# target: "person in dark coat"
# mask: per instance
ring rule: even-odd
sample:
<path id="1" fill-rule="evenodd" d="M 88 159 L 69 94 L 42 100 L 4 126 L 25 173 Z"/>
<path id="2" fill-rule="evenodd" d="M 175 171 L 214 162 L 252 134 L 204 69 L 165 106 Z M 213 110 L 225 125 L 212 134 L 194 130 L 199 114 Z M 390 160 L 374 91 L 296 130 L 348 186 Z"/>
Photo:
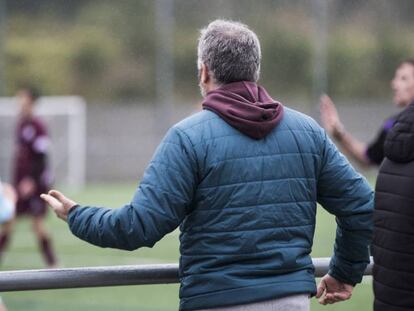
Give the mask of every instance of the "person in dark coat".
<path id="1" fill-rule="evenodd" d="M 372 246 L 372 254 L 374 259 L 373 280 L 375 300 L 374 305 L 374 311 L 402 311 L 414 310 L 414 99 L 414 66 L 406 64 L 406 69 L 412 72 L 402 79 L 397 75 L 393 81 L 393 87 L 412 96 L 412 101 L 396 120 L 394 125 L 386 136 L 384 148 L 385 159 L 380 168 L 379 175 L 377 179 L 375 192 L 374 235 Z"/>

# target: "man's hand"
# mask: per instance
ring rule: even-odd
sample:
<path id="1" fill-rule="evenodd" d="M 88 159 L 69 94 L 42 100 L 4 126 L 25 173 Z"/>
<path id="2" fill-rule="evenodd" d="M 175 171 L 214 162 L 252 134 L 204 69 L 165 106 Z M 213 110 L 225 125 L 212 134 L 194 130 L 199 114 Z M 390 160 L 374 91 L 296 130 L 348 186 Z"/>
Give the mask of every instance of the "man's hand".
<path id="1" fill-rule="evenodd" d="M 318 286 L 317 291 L 316 298 L 319 298 L 319 303 L 323 305 L 330 304 L 346 300 L 351 298 L 353 287 L 352 285 L 340 282 L 328 274 L 326 274 L 321 280 Z"/>
<path id="2" fill-rule="evenodd" d="M 343 131 L 343 126 L 341 122 L 336 108 L 333 102 L 330 97 L 325 94 L 321 96 L 320 101 L 320 113 L 321 121 L 322 125 L 329 134 L 335 137 L 336 136 Z"/>
<path id="3" fill-rule="evenodd" d="M 65 221 L 67 221 L 67 217 L 70 210 L 72 208 L 77 205 L 77 203 L 66 197 L 61 193 L 60 192 L 55 190 L 51 190 L 46 194 L 42 194 L 41 197 L 44 201 L 50 205 L 58 217 L 64 220 Z"/>

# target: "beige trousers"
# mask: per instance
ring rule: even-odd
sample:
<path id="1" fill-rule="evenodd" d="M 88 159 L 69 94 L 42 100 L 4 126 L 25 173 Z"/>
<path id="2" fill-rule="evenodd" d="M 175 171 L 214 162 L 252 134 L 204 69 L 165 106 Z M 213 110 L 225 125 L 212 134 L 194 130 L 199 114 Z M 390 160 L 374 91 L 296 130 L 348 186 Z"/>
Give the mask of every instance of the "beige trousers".
<path id="1" fill-rule="evenodd" d="M 277 299 L 275 299 L 254 303 L 232 306 L 198 310 L 201 311 L 310 311 L 310 301 L 309 294 L 301 294 L 299 295 L 294 295 Z"/>

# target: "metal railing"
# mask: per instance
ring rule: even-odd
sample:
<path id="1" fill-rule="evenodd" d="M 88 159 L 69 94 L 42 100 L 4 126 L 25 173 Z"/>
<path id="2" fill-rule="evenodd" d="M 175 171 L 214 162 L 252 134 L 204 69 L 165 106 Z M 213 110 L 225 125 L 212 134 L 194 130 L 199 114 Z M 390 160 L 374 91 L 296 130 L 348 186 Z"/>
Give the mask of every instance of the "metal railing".
<path id="1" fill-rule="evenodd" d="M 121 266 L 91 267 L 52 269 L 30 270 L 6 271 L 0 272 L 0 292 L 34 290 L 95 287 L 129 285 L 162 284 L 179 283 L 178 270 L 178 264 L 154 264 L 152 265 L 133 265 Z M 330 258 L 314 258 L 313 263 L 315 267 L 315 277 L 320 277 L 326 274 L 328 270 Z M 370 263 L 364 273 L 366 275 L 372 275 L 372 258 Z"/>

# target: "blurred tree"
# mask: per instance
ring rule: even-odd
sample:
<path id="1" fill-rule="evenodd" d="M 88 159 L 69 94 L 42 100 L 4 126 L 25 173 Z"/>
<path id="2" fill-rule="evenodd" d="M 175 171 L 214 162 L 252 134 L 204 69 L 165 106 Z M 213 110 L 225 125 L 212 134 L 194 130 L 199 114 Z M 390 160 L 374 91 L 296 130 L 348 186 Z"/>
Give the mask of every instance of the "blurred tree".
<path id="1" fill-rule="evenodd" d="M 91 99 L 108 99 L 141 98 L 149 101 L 155 98 L 155 44 L 154 2 L 150 0 L 125 0 L 121 1 L 97 0 L 21 0 L 17 1 L 7 0 L 8 13 L 8 35 L 5 44 L 6 54 L 6 93 L 13 94 L 20 81 L 37 80 L 47 94 L 77 93 Z M 312 66 L 314 46 L 314 33 L 310 2 L 306 0 L 279 1 L 267 0 L 256 2 L 245 0 L 175 0 L 174 52 L 175 72 L 175 91 L 179 99 L 199 97 L 196 79 L 196 52 L 198 29 L 217 18 L 230 18 L 244 22 L 257 32 L 261 41 L 263 57 L 261 83 L 278 96 L 299 96 L 309 98 L 312 88 Z M 411 11 L 414 7 L 413 1 L 405 0 L 394 1 L 382 0 L 333 0 L 330 4 L 328 39 L 328 75 L 329 93 L 334 96 L 355 97 L 381 96 L 389 90 L 388 83 L 397 62 L 414 54 Z"/>
<path id="2" fill-rule="evenodd" d="M 17 1 L 13 0 L 6 0 L 7 9 L 14 13 L 20 13 L 30 15 L 41 15 L 49 14 L 58 15 L 61 17 L 72 17 L 79 12 L 80 9 L 91 0 L 73 0 L 69 1 L 65 0 L 35 0 L 37 1 L 29 0 L 21 0 Z"/>

